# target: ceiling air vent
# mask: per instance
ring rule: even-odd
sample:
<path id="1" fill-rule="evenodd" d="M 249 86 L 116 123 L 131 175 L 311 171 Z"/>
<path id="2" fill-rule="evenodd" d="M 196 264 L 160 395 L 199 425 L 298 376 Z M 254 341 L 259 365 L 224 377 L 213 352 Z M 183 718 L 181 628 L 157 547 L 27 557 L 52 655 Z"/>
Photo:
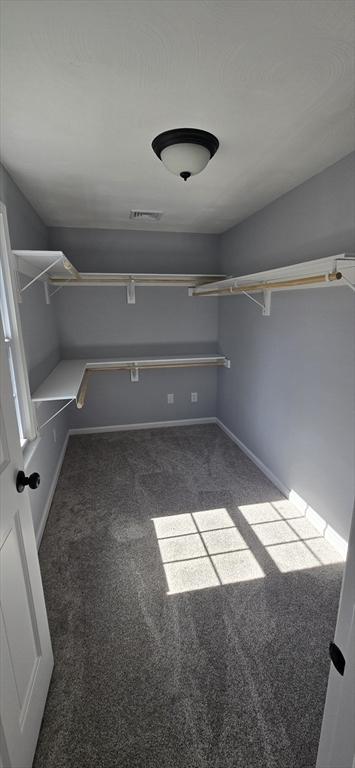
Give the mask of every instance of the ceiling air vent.
<path id="1" fill-rule="evenodd" d="M 152 221 L 159 221 L 163 215 L 163 211 L 157 211 L 135 210 L 131 210 L 129 216 L 130 219 L 140 219 Z"/>

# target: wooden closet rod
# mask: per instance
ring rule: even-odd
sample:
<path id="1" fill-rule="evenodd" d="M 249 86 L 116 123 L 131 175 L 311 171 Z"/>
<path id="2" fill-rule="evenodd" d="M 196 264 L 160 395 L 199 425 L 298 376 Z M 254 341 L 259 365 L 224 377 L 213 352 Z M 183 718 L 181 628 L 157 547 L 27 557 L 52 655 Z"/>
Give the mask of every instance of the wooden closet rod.
<path id="1" fill-rule="evenodd" d="M 79 279 L 80 281 L 81 276 L 78 270 L 71 263 L 67 258 L 63 258 L 63 263 L 64 267 L 68 270 L 74 279 L 76 283 Z M 55 278 L 49 278 L 49 282 L 54 282 Z M 69 282 L 70 278 L 68 278 Z"/>
<path id="2" fill-rule="evenodd" d="M 85 401 L 90 375 L 91 371 L 87 369 L 84 374 L 76 401 L 77 408 L 79 409 L 83 408 Z"/>
<path id="3" fill-rule="evenodd" d="M 338 271 L 327 274 L 309 276 L 301 278 L 291 278 L 287 280 L 249 284 L 226 287 L 202 290 L 193 290 L 193 296 L 216 295 L 228 295 L 249 292 L 247 293 L 260 292 L 268 290 L 275 290 L 285 288 L 289 288 L 336 281 L 342 279 L 342 273 Z"/>
<path id="4" fill-rule="evenodd" d="M 136 369 L 141 370 L 164 369 L 169 368 L 224 367 L 224 360 L 217 360 L 215 361 L 201 361 L 193 363 L 183 362 L 161 363 L 141 363 L 137 365 L 124 363 L 126 364 L 103 365 L 99 365 L 87 368 L 83 377 L 76 402 L 77 408 L 80 409 L 84 407 L 88 387 L 90 375 L 97 372 L 101 373 L 113 371 L 118 372 L 124 371 L 129 372 Z"/>
<path id="5" fill-rule="evenodd" d="M 84 273 L 80 273 L 71 265 L 66 268 L 72 272 L 74 278 L 65 278 L 56 276 L 50 277 L 50 283 L 54 285 L 67 286 L 74 286 L 78 284 L 79 280 L 81 285 L 116 285 L 124 287 L 132 283 L 138 286 L 147 286 L 151 285 L 156 286 L 160 285 L 165 286 L 170 285 L 178 287 L 190 287 L 194 285 L 203 285 L 210 282 L 214 282 L 221 278 L 218 276 L 200 276 L 188 275 L 184 276 L 174 275 L 150 275 L 146 276 L 142 274 L 123 275 L 88 274 Z"/>

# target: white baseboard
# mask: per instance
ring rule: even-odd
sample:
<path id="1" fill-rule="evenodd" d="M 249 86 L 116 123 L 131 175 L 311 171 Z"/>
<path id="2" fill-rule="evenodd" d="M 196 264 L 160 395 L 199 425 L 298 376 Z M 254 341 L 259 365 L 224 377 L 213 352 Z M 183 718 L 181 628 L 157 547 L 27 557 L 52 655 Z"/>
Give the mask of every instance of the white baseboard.
<path id="1" fill-rule="evenodd" d="M 212 423 L 216 423 L 216 417 L 202 417 L 200 418 L 184 419 L 165 421 L 121 424 L 119 425 L 110 425 L 101 427 L 69 428 L 69 435 L 84 434 L 90 434 L 121 431 L 140 430 L 158 428 L 173 427 L 194 425 Z"/>
<path id="2" fill-rule="evenodd" d="M 347 554 L 348 544 L 345 539 L 338 534 L 333 527 L 329 525 L 320 514 L 313 509 L 308 503 L 293 490 L 291 490 L 288 497 L 294 505 L 298 509 L 305 514 L 305 516 L 328 542 L 346 559 Z"/>
<path id="3" fill-rule="evenodd" d="M 37 548 L 39 548 L 45 527 L 54 494 L 58 480 L 65 454 L 69 437 L 69 432 L 67 432 L 59 457 L 52 481 L 47 499 L 42 515 L 41 519 L 40 524 L 36 533 L 36 538 Z"/>
<path id="4" fill-rule="evenodd" d="M 288 499 L 293 503 L 296 508 L 300 510 L 305 516 L 328 542 L 334 547 L 345 560 L 347 555 L 348 544 L 324 519 L 321 515 L 317 512 L 301 497 L 294 491 L 286 487 L 280 479 L 276 477 L 270 469 L 240 440 L 236 436 L 223 422 L 216 418 L 216 423 L 222 430 L 253 462 L 280 491 Z"/>
<path id="5" fill-rule="evenodd" d="M 216 423 L 228 436 L 231 440 L 237 444 L 239 448 L 243 451 L 273 484 L 280 490 L 282 494 L 288 497 L 289 489 L 284 485 L 280 479 L 275 476 L 272 472 L 250 449 L 222 422 L 216 417 Z"/>

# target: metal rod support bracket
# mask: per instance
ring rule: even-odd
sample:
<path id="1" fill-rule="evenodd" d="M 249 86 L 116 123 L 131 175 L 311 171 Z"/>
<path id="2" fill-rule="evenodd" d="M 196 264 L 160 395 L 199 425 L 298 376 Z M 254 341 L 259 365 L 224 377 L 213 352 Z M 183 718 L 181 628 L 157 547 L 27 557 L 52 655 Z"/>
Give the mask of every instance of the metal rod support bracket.
<path id="1" fill-rule="evenodd" d="M 131 381 L 132 383 L 140 381 L 139 380 L 139 371 L 138 367 L 134 366 L 136 367 L 131 368 L 130 373 Z"/>
<path id="2" fill-rule="evenodd" d="M 131 279 L 127 286 L 127 304 L 135 304 L 136 302 L 135 289 L 135 283 L 133 279 Z"/>
<path id="3" fill-rule="evenodd" d="M 44 283 L 44 289 L 46 304 L 50 304 L 51 299 L 57 292 L 61 290 L 63 286 L 58 286 L 55 290 L 51 291 L 49 289 L 50 285 L 47 280 Z"/>
<path id="4" fill-rule="evenodd" d="M 50 297 L 51 295 L 49 291 L 49 286 L 47 280 L 43 283 L 44 288 L 45 302 L 48 305 L 50 305 Z"/>
<path id="5" fill-rule="evenodd" d="M 264 296 L 264 305 L 262 309 L 262 315 L 265 316 L 270 316 L 271 312 L 271 291 L 269 290 L 264 290 L 263 294 Z"/>
<path id="6" fill-rule="evenodd" d="M 271 290 L 264 290 L 263 293 L 264 299 L 263 303 L 259 301 L 247 291 L 243 291 L 243 294 L 256 304 L 262 309 L 262 316 L 270 316 L 271 312 Z"/>
<path id="7" fill-rule="evenodd" d="M 59 291 L 64 287 L 62 285 L 58 287 L 54 290 L 49 293 L 49 297 L 51 298 L 52 297 Z"/>

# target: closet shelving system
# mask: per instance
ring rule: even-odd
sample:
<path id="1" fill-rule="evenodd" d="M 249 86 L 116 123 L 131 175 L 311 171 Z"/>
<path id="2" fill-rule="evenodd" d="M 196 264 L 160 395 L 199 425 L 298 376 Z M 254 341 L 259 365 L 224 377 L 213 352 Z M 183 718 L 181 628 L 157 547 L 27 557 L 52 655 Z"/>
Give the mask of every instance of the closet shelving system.
<path id="1" fill-rule="evenodd" d="M 103 286 L 110 287 L 125 286 L 127 290 L 127 303 L 132 304 L 136 303 L 135 287 L 140 286 L 186 287 L 190 288 L 219 280 L 224 276 L 213 274 L 174 274 L 152 273 L 111 273 L 79 272 L 71 263 L 62 251 L 49 251 L 17 250 L 12 252 L 17 260 L 17 271 L 29 275 L 32 279 L 19 289 L 20 295 L 38 280 L 43 280 L 46 294 L 46 301 L 49 302 L 51 296 L 63 287 L 74 287 Z"/>
<path id="2" fill-rule="evenodd" d="M 19 289 L 19 296 L 39 279 L 44 281 L 46 301 L 50 303 L 50 297 L 63 287 L 112 286 L 125 286 L 127 290 L 127 303 L 132 304 L 136 302 L 135 287 L 142 286 L 187 287 L 190 297 L 244 295 L 261 307 L 263 317 L 271 314 L 271 296 L 273 292 L 345 285 L 355 291 L 355 254 L 342 254 L 295 264 L 239 277 L 223 277 L 215 275 L 132 273 L 79 273 L 62 251 L 14 251 L 19 272 L 30 275 L 31 279 Z M 169 368 L 196 367 L 230 367 L 230 360 L 222 355 L 172 356 L 171 357 L 62 360 L 32 396 L 33 402 L 66 401 L 64 405 L 42 425 L 42 428 L 74 400 L 78 408 L 83 408 L 90 376 L 96 373 L 108 371 L 129 371 L 132 383 L 139 380 L 139 371 Z M 261 294 L 262 300 L 254 296 Z"/>
<path id="3" fill-rule="evenodd" d="M 20 301 L 23 293 L 38 280 L 43 281 L 46 301 L 50 302 L 51 296 L 63 287 L 112 286 L 125 286 L 127 291 L 127 304 L 135 304 L 136 299 L 135 288 L 141 286 L 185 287 L 189 289 L 214 282 L 222 276 L 218 275 L 196 274 L 111 273 L 79 273 L 62 251 L 41 251 L 17 250 L 12 253 L 17 260 L 17 271 L 30 277 L 25 284 L 18 286 L 18 296 Z M 84 359 L 62 360 L 33 394 L 32 399 L 34 403 L 61 401 L 66 403 L 40 426 L 43 427 L 69 405 L 75 401 L 78 408 L 83 408 L 90 377 L 100 372 L 117 371 L 129 372 L 132 382 L 139 382 L 139 372 L 145 370 L 202 367 L 230 367 L 230 360 L 222 355 L 204 354 L 198 355 L 122 358 Z"/>
<path id="4" fill-rule="evenodd" d="M 234 296 L 240 294 L 244 295 L 261 307 L 263 316 L 269 316 L 271 312 L 271 297 L 273 292 L 345 285 L 349 286 L 355 292 L 355 254 L 342 254 L 295 264 L 288 266 L 237 277 L 231 277 L 191 288 L 188 293 L 193 296 Z M 255 294 L 262 294 L 263 302 L 255 298 Z"/>

